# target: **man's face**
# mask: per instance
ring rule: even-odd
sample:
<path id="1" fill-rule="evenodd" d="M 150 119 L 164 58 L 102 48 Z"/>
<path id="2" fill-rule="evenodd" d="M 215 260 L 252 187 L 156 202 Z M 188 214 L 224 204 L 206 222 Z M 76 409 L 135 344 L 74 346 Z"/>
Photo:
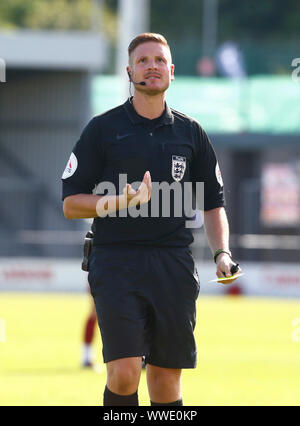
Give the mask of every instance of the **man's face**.
<path id="1" fill-rule="evenodd" d="M 131 54 L 129 64 L 130 64 L 127 68 L 131 75 L 131 79 L 136 82 L 145 81 L 146 85 L 147 86 L 135 85 L 135 89 L 139 91 L 144 92 L 150 95 L 154 95 L 165 92 L 168 88 L 170 84 L 170 81 L 174 79 L 174 66 L 171 62 L 171 55 L 169 49 L 165 46 L 157 42 L 147 42 L 139 45 L 136 48 Z"/>

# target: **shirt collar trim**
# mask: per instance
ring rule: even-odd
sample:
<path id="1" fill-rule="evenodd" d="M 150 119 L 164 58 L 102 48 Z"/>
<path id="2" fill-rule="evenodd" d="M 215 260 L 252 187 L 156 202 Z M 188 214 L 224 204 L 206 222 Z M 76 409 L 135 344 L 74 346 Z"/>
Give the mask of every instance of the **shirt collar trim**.
<path id="1" fill-rule="evenodd" d="M 126 112 L 129 118 L 133 124 L 137 124 L 141 123 L 146 124 L 144 123 L 148 121 L 151 122 L 151 120 L 149 120 L 144 117 L 140 116 L 135 110 L 131 102 L 132 98 L 129 98 L 123 105 Z M 173 124 L 174 120 L 174 117 L 171 110 L 165 101 L 165 109 L 162 115 L 161 116 L 161 120 L 159 121 L 159 125 L 164 125 Z"/>

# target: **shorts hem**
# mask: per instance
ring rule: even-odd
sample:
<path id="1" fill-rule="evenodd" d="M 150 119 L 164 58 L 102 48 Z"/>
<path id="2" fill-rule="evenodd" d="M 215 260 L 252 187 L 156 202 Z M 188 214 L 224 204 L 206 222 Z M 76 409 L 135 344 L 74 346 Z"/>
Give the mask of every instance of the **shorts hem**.
<path id="1" fill-rule="evenodd" d="M 143 353 L 141 353 L 136 354 L 122 354 L 114 356 L 108 356 L 104 357 L 103 355 L 103 362 L 106 363 L 120 359 L 128 358 L 139 357 L 143 357 L 144 355 Z"/>
<path id="2" fill-rule="evenodd" d="M 163 368 L 180 369 L 195 369 L 197 366 L 197 362 L 163 362 L 157 361 L 153 359 L 148 359 L 147 356 L 145 360 L 146 364 L 147 364 Z"/>

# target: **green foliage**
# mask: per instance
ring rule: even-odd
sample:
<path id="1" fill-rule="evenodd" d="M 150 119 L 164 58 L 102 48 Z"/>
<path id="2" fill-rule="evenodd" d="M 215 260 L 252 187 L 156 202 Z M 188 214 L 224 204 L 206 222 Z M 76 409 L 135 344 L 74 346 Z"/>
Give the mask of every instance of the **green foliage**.
<path id="1" fill-rule="evenodd" d="M 0 4 L 0 28 L 5 28 L 5 29 L 9 28 L 26 27 L 26 19 L 33 13 L 36 6 L 38 2 L 37 0 L 2 0 Z"/>
<path id="2" fill-rule="evenodd" d="M 69 30 L 74 29 L 85 30 L 89 29 L 90 23 L 90 0 L 72 1 L 72 2 L 64 0 L 52 0 L 50 1 L 38 1 L 35 6 L 34 13 L 27 17 L 26 22 L 26 26 L 31 28 L 56 29 L 65 29 Z"/>
<path id="3" fill-rule="evenodd" d="M 256 1 L 250 0 L 219 0 L 218 13 L 219 28 L 218 33 L 219 41 L 229 39 L 252 38 L 285 39 L 290 37 L 299 38 L 300 0 L 287 0 L 283 1 L 265 0 Z M 0 28 L 12 28 L 23 27 L 53 29 L 89 29 L 91 21 L 91 6 L 92 0 L 0 0 Z M 173 40 L 196 38 L 201 37 L 202 25 L 203 0 L 172 0 L 172 2 L 165 0 L 150 0 L 151 8 L 151 31 L 163 33 L 168 38 Z M 103 0 L 104 10 L 104 23 L 105 31 L 113 38 L 115 37 L 118 0 Z"/>
<path id="4" fill-rule="evenodd" d="M 284 2 L 271 0 L 262 0 L 254 2 L 253 0 L 219 0 L 218 13 L 218 36 L 219 42 L 229 39 L 235 40 L 256 38 L 275 39 L 299 38 L 299 27 L 300 5 L 299 0 L 285 0 Z M 0 28 L 32 28 L 78 30 L 88 30 L 91 26 L 91 16 L 94 12 L 91 7 L 92 0 L 0 0 Z M 202 28 L 203 0 L 172 0 L 172 2 L 165 0 L 150 0 L 151 8 L 151 31 L 162 33 L 171 41 L 175 41 L 196 39 L 201 40 Z M 103 0 L 103 28 L 112 40 L 116 38 L 116 20 L 118 0 Z"/>
<path id="5" fill-rule="evenodd" d="M 299 57 L 299 27 L 300 5 L 299 0 L 286 0 L 282 1 L 266 0 L 255 1 L 251 0 L 218 0 L 218 19 L 217 44 L 230 40 L 238 43 L 245 56 L 247 70 L 249 74 L 286 72 L 290 70 L 290 58 Z M 103 31 L 111 42 L 113 48 L 117 38 L 117 22 L 118 0 L 102 0 L 103 8 L 101 18 L 92 6 L 98 0 L 0 0 L 0 29 L 28 28 L 54 30 L 88 30 Z M 174 61 L 176 65 L 176 74 L 189 75 L 197 75 L 197 63 L 202 54 L 202 34 L 203 0 L 149 0 L 151 6 L 150 23 L 150 31 L 162 33 L 167 39 L 171 47 Z"/>
<path id="6" fill-rule="evenodd" d="M 97 11 L 93 9 L 91 0 L 1 0 L 0 7 L 0 28 L 25 28 L 55 30 L 91 30 L 93 18 L 93 30 L 103 30 L 107 34 L 109 38 L 114 39 L 116 32 L 116 14 L 104 3 L 102 19 L 102 29 L 101 26 L 101 20 L 97 21 Z"/>

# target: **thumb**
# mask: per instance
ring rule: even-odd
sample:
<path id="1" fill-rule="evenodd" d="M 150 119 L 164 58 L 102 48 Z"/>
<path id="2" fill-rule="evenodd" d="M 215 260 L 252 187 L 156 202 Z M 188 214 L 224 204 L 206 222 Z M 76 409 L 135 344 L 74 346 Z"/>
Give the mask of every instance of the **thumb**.
<path id="1" fill-rule="evenodd" d="M 131 195 L 136 194 L 136 192 L 129 183 L 128 185 L 127 183 L 127 193 L 129 194 L 133 194 Z"/>
<path id="2" fill-rule="evenodd" d="M 149 171 L 146 171 L 143 178 L 143 182 L 146 183 L 147 183 L 148 179 L 149 181 L 150 175 Z"/>
<path id="3" fill-rule="evenodd" d="M 124 195 L 129 194 L 134 194 L 135 192 L 131 186 L 131 185 L 127 183 L 123 190 L 123 193 Z"/>

